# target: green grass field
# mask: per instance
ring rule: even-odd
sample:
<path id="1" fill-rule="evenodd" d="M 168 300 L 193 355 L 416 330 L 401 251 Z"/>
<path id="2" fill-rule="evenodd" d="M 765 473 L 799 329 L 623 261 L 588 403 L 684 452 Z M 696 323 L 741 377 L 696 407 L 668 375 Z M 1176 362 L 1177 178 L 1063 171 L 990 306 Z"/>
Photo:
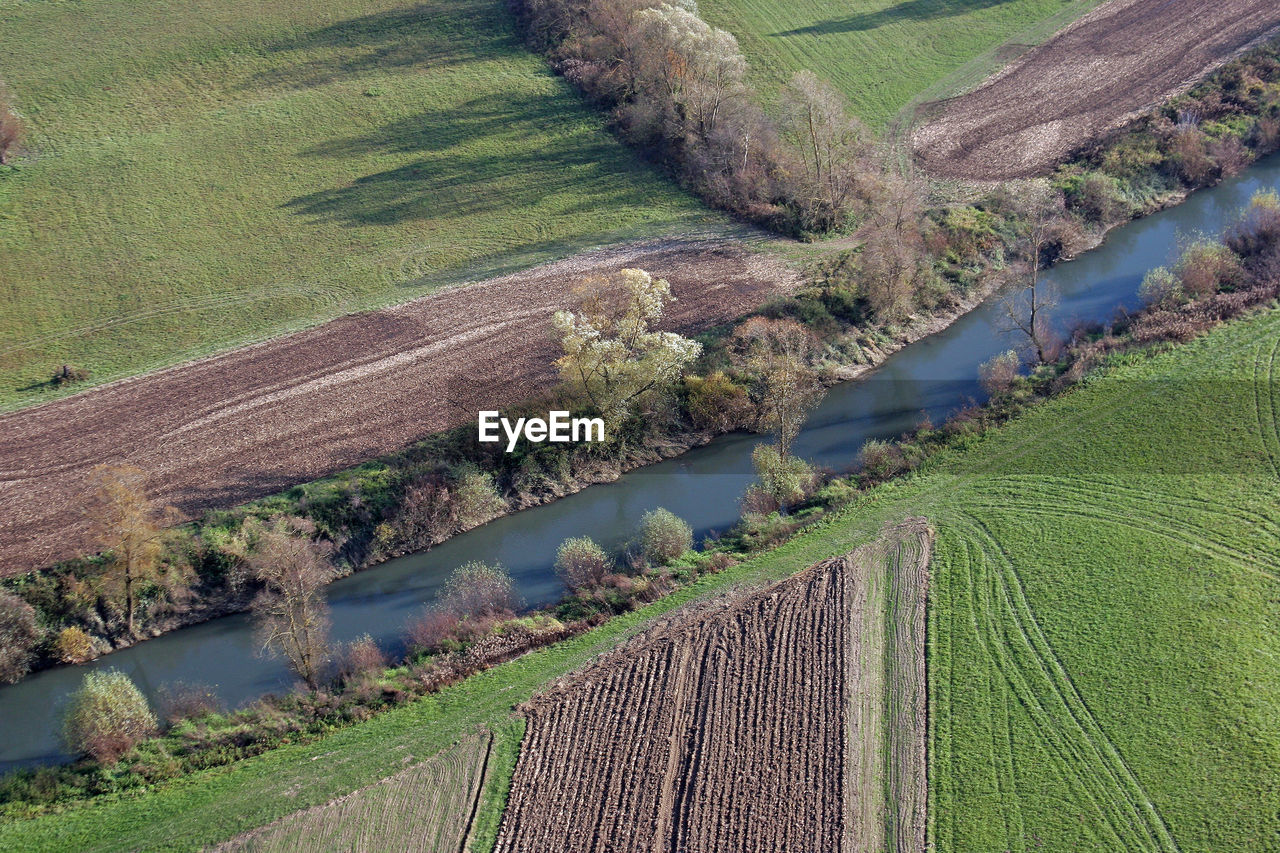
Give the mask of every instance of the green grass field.
<path id="1" fill-rule="evenodd" d="M 519 43 L 501 0 L 367 0 L 257 4 L 250 13 L 232 0 L 94 0 L 88 3 L 0 0 L 0 73 L 29 127 L 29 156 L 0 176 L 0 409 L 48 398 L 41 384 L 64 360 L 89 368 L 99 382 L 369 307 L 408 300 L 443 284 L 505 271 L 602 243 L 724 223 L 636 158 L 604 130 L 602 120 Z"/>
<path id="2" fill-rule="evenodd" d="M 1013 850 L 1258 850 L 1278 848 L 1280 685 L 1280 375 L 1280 310 L 1273 310 L 1157 356 L 1129 355 L 1065 396 L 1040 405 L 1007 426 L 938 456 L 915 476 L 878 488 L 802 537 L 577 638 L 510 662 L 422 701 L 309 745 L 294 746 L 152 791 L 0 828 L 0 849 L 186 849 L 226 837 L 387 776 L 400 749 L 427 756 L 478 725 L 503 726 L 511 708 L 553 677 L 572 670 L 662 612 L 733 583 L 779 578 L 868 541 L 886 522 L 923 514 L 937 530 L 929 621 L 931 835 L 938 851 Z"/>
<path id="3" fill-rule="evenodd" d="M 750 63 L 753 81 L 768 102 L 795 71 L 806 69 L 830 81 L 847 96 L 855 113 L 875 128 L 883 126 L 910 102 L 928 91 L 935 97 L 951 93 L 943 89 L 973 86 L 1002 63 L 996 49 L 1008 40 L 1035 44 L 1072 19 L 1098 4 L 1099 0 L 857 0 L 841 3 L 824 0 L 699 0 L 699 12 L 709 23 L 734 33 Z"/>

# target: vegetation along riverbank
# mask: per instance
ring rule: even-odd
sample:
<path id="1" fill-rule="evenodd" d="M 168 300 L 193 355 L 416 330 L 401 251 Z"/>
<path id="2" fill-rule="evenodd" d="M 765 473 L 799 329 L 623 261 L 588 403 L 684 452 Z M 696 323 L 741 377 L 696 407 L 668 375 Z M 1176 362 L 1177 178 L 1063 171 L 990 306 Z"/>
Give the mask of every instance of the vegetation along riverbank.
<path id="1" fill-rule="evenodd" d="M 409 449 L 244 507 L 207 513 L 198 521 L 159 536 L 146 549 L 149 567 L 137 580 L 131 608 L 126 603 L 115 549 L 5 581 L 15 653 L 6 669 L 11 678 L 31 668 L 85 659 L 156 633 L 246 607 L 264 584 L 250 568 L 258 527 L 281 515 L 294 517 L 337 576 L 409 551 L 426 548 L 503 512 L 536 505 L 683 450 L 720 432 L 743 427 L 773 432 L 768 372 L 780 368 L 749 353 L 754 339 L 782 352 L 790 345 L 778 331 L 801 327 L 793 355 L 817 382 L 831 382 L 858 374 L 907 341 L 938 328 L 1006 280 L 1027 275 L 1032 256 L 1040 267 L 1098 241 L 1108 226 L 1170 203 L 1239 170 L 1277 145 L 1279 65 L 1275 45 L 1266 45 L 1224 67 L 1195 89 L 1099 143 L 1041 182 L 1038 202 L 1001 187 L 973 203 L 931 206 L 922 182 L 884 179 L 894 201 L 855 229 L 850 247 L 822 243 L 806 263 L 806 286 L 739 323 L 697 336 L 704 349 L 660 398 L 651 398 L 620 422 L 610 445 L 559 450 L 524 448 L 509 455 L 475 443 L 473 425 L 437 436 Z M 523 413 L 558 408 L 589 412 L 592 407 L 583 390 L 567 383 L 545 399 L 530 401 Z"/>

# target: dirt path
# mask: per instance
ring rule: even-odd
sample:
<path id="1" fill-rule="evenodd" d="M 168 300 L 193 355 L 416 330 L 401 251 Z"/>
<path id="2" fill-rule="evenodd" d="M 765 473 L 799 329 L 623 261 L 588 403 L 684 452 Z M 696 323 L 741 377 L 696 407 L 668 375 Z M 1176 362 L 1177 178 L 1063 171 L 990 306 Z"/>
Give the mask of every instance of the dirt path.
<path id="1" fill-rule="evenodd" d="M 781 263 L 728 241 L 670 241 L 637 244 L 592 252 L 527 271 L 439 293 L 395 308 L 345 317 L 307 331 L 100 388 L 0 418 L 0 576 L 43 567 L 89 548 L 79 511 L 90 469 L 99 463 L 132 464 L 147 472 L 152 492 L 187 513 L 244 502 L 399 449 L 428 434 L 472 420 L 478 408 L 495 408 L 530 398 L 553 381 L 555 349 L 548 327 L 552 311 L 572 303 L 571 289 L 585 276 L 635 265 L 670 280 L 678 300 L 669 315 L 669 327 L 691 332 L 731 319 L 797 283 L 797 275 Z"/>
<path id="2" fill-rule="evenodd" d="M 1046 172 L 1078 146 L 1163 101 L 1245 47 L 1280 28 L 1280 5 L 1273 0 L 1110 0 L 965 95 L 933 105 L 934 114 L 913 135 L 913 149 L 927 171 L 939 176 L 986 180 L 1033 176 Z"/>

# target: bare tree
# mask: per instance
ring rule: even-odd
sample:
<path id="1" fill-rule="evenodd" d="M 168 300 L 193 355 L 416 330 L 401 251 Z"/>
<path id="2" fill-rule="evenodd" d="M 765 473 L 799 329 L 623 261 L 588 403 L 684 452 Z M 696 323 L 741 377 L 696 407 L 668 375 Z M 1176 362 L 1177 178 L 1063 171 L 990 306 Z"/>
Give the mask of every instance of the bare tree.
<path id="1" fill-rule="evenodd" d="M 119 584 L 128 635 L 133 637 L 135 630 L 136 588 L 139 583 L 154 579 L 159 575 L 164 529 L 178 521 L 179 513 L 172 507 L 159 508 L 147 497 L 144 473 L 137 467 L 100 465 L 94 468 L 91 475 L 92 491 L 86 511 L 91 530 L 98 544 L 109 555 L 111 575 Z"/>
<path id="2" fill-rule="evenodd" d="M 24 126 L 20 117 L 12 108 L 7 90 L 0 80 L 0 165 L 9 165 L 12 155 L 16 152 L 24 132 Z"/>
<path id="3" fill-rule="evenodd" d="M 280 519 L 271 527 L 260 530 L 250 563 L 256 577 L 265 586 L 253 601 L 252 608 L 263 647 L 285 657 L 291 669 L 313 690 L 318 687 L 322 669 L 329 656 L 328 637 L 330 622 L 323 589 L 333 576 L 332 568 L 322 551 L 310 540 L 307 523 L 299 519 Z"/>
<path id="4" fill-rule="evenodd" d="M 1047 363 L 1053 332 L 1048 323 L 1050 310 L 1058 304 L 1055 289 L 1041 280 L 1040 272 L 1043 266 L 1046 247 L 1056 240 L 1058 223 L 1062 213 L 1062 199 L 1058 194 L 1046 192 L 1034 193 L 1028 200 L 1024 210 L 1020 211 L 1024 224 L 1021 229 L 1019 244 L 1027 259 L 1027 274 L 1022 287 L 1009 292 L 1001 302 L 1005 331 L 1018 332 L 1026 338 L 1040 363 Z"/>
<path id="5" fill-rule="evenodd" d="M 860 122 L 849 114 L 846 101 L 838 91 L 809 71 L 803 70 L 795 73 L 783 94 L 787 108 L 787 125 L 800 153 L 814 190 L 835 221 L 841 218 L 859 185 L 860 177 L 869 171 L 863 161 L 870 150 L 867 132 Z"/>
<path id="6" fill-rule="evenodd" d="M 780 456 L 784 459 L 789 456 L 793 442 L 812 409 L 820 403 L 826 392 L 810 362 L 815 342 L 812 333 L 794 320 L 753 317 L 742 324 L 735 332 L 739 363 L 755 378 L 753 395 L 762 411 L 760 425 L 774 434 Z"/>

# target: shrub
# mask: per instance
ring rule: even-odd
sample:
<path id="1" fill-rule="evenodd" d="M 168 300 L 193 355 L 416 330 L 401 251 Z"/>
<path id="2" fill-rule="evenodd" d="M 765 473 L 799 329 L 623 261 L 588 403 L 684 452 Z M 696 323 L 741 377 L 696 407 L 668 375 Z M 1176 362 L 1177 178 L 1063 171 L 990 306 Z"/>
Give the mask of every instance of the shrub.
<path id="1" fill-rule="evenodd" d="M 364 635 L 342 646 L 338 655 L 337 674 L 342 683 L 348 684 L 360 681 L 368 676 L 382 672 L 389 665 L 387 656 L 369 634 Z"/>
<path id="2" fill-rule="evenodd" d="M 676 559 L 692 547 L 692 530 L 689 525 L 677 516 L 662 507 L 643 514 L 640 522 L 638 542 L 642 555 L 653 564 L 664 564 Z"/>
<path id="3" fill-rule="evenodd" d="M 56 386 L 71 384 L 85 381 L 90 377 L 91 373 L 88 369 L 68 364 L 63 364 L 53 372 L 49 383 Z"/>
<path id="4" fill-rule="evenodd" d="M 1139 291 L 1140 296 L 1147 307 L 1167 307 L 1184 301 L 1185 297 L 1180 281 L 1170 270 L 1163 266 L 1152 269 L 1145 275 Z"/>
<path id="5" fill-rule="evenodd" d="M 598 585 L 602 578 L 612 569 L 612 561 L 600 546 L 588 537 L 574 537 L 563 542 L 558 549 L 555 564 L 557 574 L 569 589 L 576 591 Z"/>
<path id="6" fill-rule="evenodd" d="M 721 371 L 714 371 L 705 377 L 685 376 L 685 383 L 688 394 L 688 411 L 695 426 L 701 429 L 709 429 L 718 432 L 727 432 L 748 426 L 753 422 L 755 413 L 746 388 L 736 383 Z"/>
<path id="7" fill-rule="evenodd" d="M 464 470 L 456 482 L 454 493 L 454 499 L 456 522 L 455 526 L 457 530 L 466 530 L 493 519 L 506 511 L 507 506 L 499 494 L 492 475 L 475 469 Z"/>
<path id="8" fill-rule="evenodd" d="M 760 444 L 753 450 L 752 459 L 762 490 L 783 508 L 803 500 L 811 491 L 816 478 L 812 468 L 803 460 L 794 456 L 782 456 L 776 445 Z"/>
<path id="9" fill-rule="evenodd" d="M 1063 188 L 1069 208 L 1075 211 L 1087 221 L 1100 224 L 1111 222 L 1125 215 L 1127 208 L 1115 178 L 1109 175 L 1093 172 L 1084 175 L 1070 182 Z"/>
<path id="10" fill-rule="evenodd" d="M 979 381 L 981 386 L 990 397 L 997 397 L 1008 393 L 1017 385 L 1021 360 L 1015 350 L 1009 350 L 993 357 L 979 366 Z"/>
<path id="11" fill-rule="evenodd" d="M 14 154 L 18 151 L 24 132 L 22 120 L 10 105 L 7 91 L 0 81 L 0 165 L 9 165 Z"/>
<path id="12" fill-rule="evenodd" d="M 894 443 L 872 439 L 865 442 L 859 453 L 859 467 L 866 476 L 875 481 L 887 480 L 906 469 L 907 463 L 899 447 Z"/>
<path id="13" fill-rule="evenodd" d="M 1199 240 L 1184 251 L 1175 268 L 1182 291 L 1193 299 L 1210 295 L 1221 289 L 1231 290 L 1243 283 L 1244 273 L 1239 261 L 1227 247 L 1215 241 Z"/>
<path id="14" fill-rule="evenodd" d="M 446 645 L 454 638 L 459 626 L 459 618 L 457 614 L 440 607 L 430 607 L 406 626 L 406 643 L 411 653 L 436 653 L 444 650 Z"/>
<path id="15" fill-rule="evenodd" d="M 137 744 L 157 731 L 157 721 L 143 695 L 125 674 L 113 669 L 88 673 L 79 689 L 72 694 L 64 725 L 64 735 L 67 745 L 76 752 L 90 755 L 102 764 L 112 764 Z"/>
<path id="16" fill-rule="evenodd" d="M 64 663 L 77 664 L 86 662 L 96 656 L 92 639 L 84 630 L 76 626 L 70 626 L 59 632 L 55 644 L 55 650 L 60 661 Z"/>
<path id="17" fill-rule="evenodd" d="M 33 647 L 40 636 L 34 608 L 21 598 L 10 593 L 0 592 L 0 682 L 16 682 L 29 671 Z"/>
<path id="18" fill-rule="evenodd" d="M 519 597 L 510 576 L 500 564 L 491 565 L 478 561 L 471 561 L 456 569 L 446 583 L 441 605 L 460 617 L 479 617 L 503 615 L 514 612 L 519 606 Z"/>
<path id="19" fill-rule="evenodd" d="M 1226 245 L 1244 261 L 1245 267 L 1257 277 L 1265 279 L 1280 277 L 1280 196 L 1274 191 L 1256 192 L 1245 214 L 1228 230 L 1225 239 Z"/>

